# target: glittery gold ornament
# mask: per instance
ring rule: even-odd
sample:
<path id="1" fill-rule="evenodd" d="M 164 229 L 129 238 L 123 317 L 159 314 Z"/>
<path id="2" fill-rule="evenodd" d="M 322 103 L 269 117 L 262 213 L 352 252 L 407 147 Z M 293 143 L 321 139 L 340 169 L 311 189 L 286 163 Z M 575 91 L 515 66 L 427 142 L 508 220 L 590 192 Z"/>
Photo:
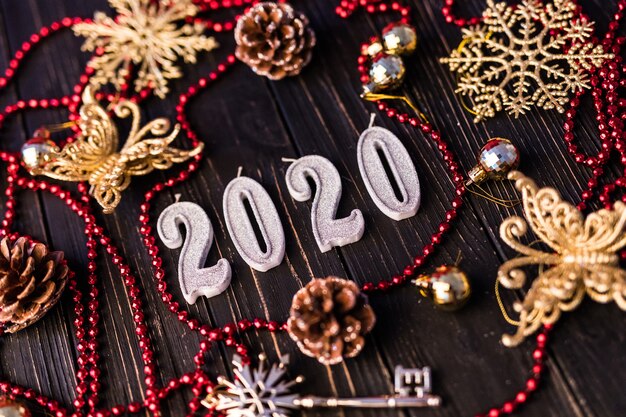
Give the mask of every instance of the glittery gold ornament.
<path id="1" fill-rule="evenodd" d="M 205 28 L 202 24 L 185 23 L 185 19 L 194 17 L 199 11 L 198 7 L 190 0 L 109 0 L 109 5 L 119 13 L 114 19 L 101 12 L 96 13 L 92 22 L 76 24 L 73 28 L 75 34 L 87 38 L 81 49 L 88 51 L 103 50 L 102 55 L 94 57 L 88 65 L 96 70 L 90 80 L 93 84 L 100 85 L 110 83 L 119 91 L 132 73 L 132 67 L 137 65 L 137 76 L 134 82 L 135 90 L 139 92 L 145 88 L 153 88 L 156 95 L 162 98 L 169 92 L 168 80 L 182 77 L 182 72 L 175 62 L 180 58 L 189 63 L 195 63 L 197 53 L 201 51 L 209 51 L 217 47 L 214 38 L 203 35 Z"/>
<path id="2" fill-rule="evenodd" d="M 117 153 L 119 139 L 117 129 L 104 108 L 95 99 L 88 86 L 82 96 L 83 104 L 80 109 L 80 119 L 78 123 L 81 133 L 74 142 L 67 144 L 60 151 L 54 150 L 45 156 L 39 155 L 40 165 L 31 165 L 31 161 L 26 165 L 32 175 L 44 175 L 48 177 L 65 181 L 88 181 L 91 186 L 90 193 L 102 207 L 105 214 L 112 213 L 121 200 L 121 192 L 129 186 L 132 176 L 144 175 L 156 169 L 163 170 L 199 154 L 203 148 L 202 142 L 192 150 L 182 150 L 168 146 L 178 135 L 181 126 L 175 125 L 170 134 L 170 121 L 164 118 L 157 118 L 140 127 L 141 118 L 139 107 L 131 101 L 122 101 L 113 108 L 115 113 L 119 118 L 132 117 L 131 131 L 122 149 Z M 27 154 L 28 149 L 23 149 L 22 154 Z M 146 138 L 149 133 L 156 137 Z"/>
<path id="3" fill-rule="evenodd" d="M 618 251 L 626 246 L 626 205 L 621 202 L 616 202 L 613 210 L 602 209 L 590 214 L 585 218 L 575 206 L 562 200 L 560 194 L 554 188 L 539 188 L 533 181 L 517 171 L 513 171 L 507 177 L 515 182 L 516 188 L 521 191 L 525 218 L 514 216 L 505 219 L 500 227 L 500 236 L 504 242 L 522 255 L 506 262 L 499 268 L 497 280 L 508 289 L 521 289 L 526 281 L 526 274 L 519 268 L 530 265 L 541 265 L 546 267 L 536 277 L 522 302 L 516 302 L 513 307 L 520 315 L 518 331 L 513 335 L 504 335 L 502 339 L 505 346 L 516 346 L 543 324 L 554 324 L 559 318 L 562 311 L 571 311 L 578 306 L 586 293 L 593 300 L 600 303 L 615 301 L 621 310 L 626 310 L 626 271 L 619 266 Z M 551 251 L 545 252 L 520 242 L 520 238 L 525 235 L 529 226 L 541 243 L 549 247 Z"/>
<path id="4" fill-rule="evenodd" d="M 516 118 L 535 106 L 545 109 L 556 109 L 562 113 L 571 93 L 590 87 L 587 70 L 601 65 L 604 60 L 613 58 L 612 54 L 605 53 L 602 46 L 591 43 L 593 32 L 593 22 L 576 16 L 576 3 L 571 0 L 555 0 L 550 4 L 544 4 L 540 1 L 524 1 L 514 6 L 488 0 L 486 9 L 483 14 L 483 23 L 463 30 L 463 40 L 459 47 L 452 52 L 449 58 L 439 60 L 449 65 L 450 70 L 458 74 L 457 92 L 472 99 L 471 111 L 477 122 L 491 117 L 503 109 Z"/>
<path id="5" fill-rule="evenodd" d="M 433 273 L 419 276 L 413 283 L 419 288 L 422 295 L 432 300 L 435 306 L 443 310 L 450 311 L 457 310 L 465 305 L 471 294 L 471 287 L 466 274 L 459 268 L 453 265 L 442 265 L 436 269 Z"/>

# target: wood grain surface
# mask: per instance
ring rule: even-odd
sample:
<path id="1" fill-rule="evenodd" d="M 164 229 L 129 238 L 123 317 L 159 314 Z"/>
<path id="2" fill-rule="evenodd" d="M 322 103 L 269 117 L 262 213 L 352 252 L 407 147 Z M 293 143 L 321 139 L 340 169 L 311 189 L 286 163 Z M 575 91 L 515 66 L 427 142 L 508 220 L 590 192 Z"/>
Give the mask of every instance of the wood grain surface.
<path id="1" fill-rule="evenodd" d="M 241 64 L 190 104 L 190 120 L 207 146 L 206 158 L 192 178 L 152 205 L 153 218 L 174 201 L 174 192 L 206 209 L 215 227 L 216 242 L 206 263 L 211 265 L 224 256 L 234 269 L 231 287 L 221 295 L 187 307 L 191 314 L 206 324 L 221 325 L 246 317 L 285 320 L 293 294 L 313 277 L 338 275 L 361 283 L 391 277 L 413 258 L 442 220 L 454 190 L 438 152 L 424 135 L 381 116 L 376 121 L 400 137 L 415 162 L 422 185 L 422 204 L 417 216 L 397 223 L 381 213 L 369 197 L 357 169 L 356 142 L 375 106 L 358 98 L 359 86 L 355 63 L 360 45 L 395 17 L 367 15 L 361 12 L 344 21 L 333 13 L 337 0 L 297 0 L 293 5 L 308 15 L 319 39 L 312 62 L 300 76 L 278 82 L 266 81 Z M 502 318 L 494 296 L 495 272 L 502 261 L 514 255 L 496 236 L 500 221 L 520 209 L 504 209 L 477 197 L 468 199 L 455 228 L 423 271 L 463 256 L 462 265 L 471 278 L 474 294 L 466 308 L 454 314 L 437 311 L 410 286 L 370 297 L 379 321 L 360 357 L 330 368 L 302 355 L 285 334 L 247 333 L 243 337 L 255 352 L 266 351 L 271 358 L 290 352 L 294 371 L 307 377 L 300 393 L 333 396 L 390 394 L 394 365 L 433 367 L 434 389 L 446 402 L 442 408 L 412 411 L 345 410 L 305 412 L 305 416 L 471 416 L 505 400 L 524 385 L 531 363 L 532 341 L 512 350 L 499 343 L 502 333 L 514 331 Z M 454 149 L 464 170 L 470 169 L 482 144 L 493 135 L 510 138 L 522 149 L 522 170 L 542 184 L 556 186 L 567 199 L 575 201 L 591 173 L 572 162 L 562 138 L 564 116 L 553 111 L 533 111 L 517 120 L 502 114 L 484 123 L 474 124 L 454 94 L 454 78 L 438 60 L 459 43 L 460 30 L 445 23 L 439 11 L 441 0 L 411 0 L 421 40 L 416 54 L 407 60 L 409 75 L 404 89 L 420 104 Z M 587 300 L 574 312 L 565 315 L 553 333 L 547 360 L 548 373 L 538 392 L 519 415 L 541 417 L 617 417 L 626 416 L 626 354 L 625 315 L 614 305 L 600 305 Z M 172 316 L 161 303 L 152 278 L 153 270 L 137 229 L 138 208 L 145 190 L 164 176 L 161 172 L 135 179 L 113 216 L 98 215 L 141 281 L 151 336 L 155 342 L 160 381 L 191 371 L 198 338 Z M 67 293 L 58 306 L 35 326 L 0 341 L 0 376 L 50 395 L 69 407 L 74 396 L 76 352 L 71 299 Z M 299 203 L 290 198 L 283 178 L 287 167 L 280 159 L 311 154 L 326 156 L 339 168 L 344 188 L 339 215 L 359 207 L 366 219 L 366 232 L 360 242 L 323 254 L 318 250 L 310 226 L 310 203 Z M 262 274 L 250 269 L 237 254 L 227 232 L 222 212 L 222 193 L 241 165 L 244 173 L 262 183 L 276 204 L 287 235 L 286 259 L 280 266 Z M 100 340 L 103 359 L 103 405 L 144 399 L 143 375 L 126 289 L 110 259 L 103 253 L 99 258 L 103 331 Z M 24 99 L 69 95 L 89 55 L 80 51 L 80 40 L 67 31 L 47 39 L 31 56 L 14 82 L 0 95 L 0 107 Z M 13 229 L 33 236 L 64 252 L 80 278 L 86 277 L 87 262 L 82 222 L 58 200 L 42 193 L 19 193 L 18 217 Z M 65 16 L 91 16 L 95 10 L 109 10 L 105 0 L 1 0 L 0 5 L 0 68 L 6 68 L 13 53 L 41 26 Z M 231 34 L 218 35 L 221 49 L 201 56 L 198 66 L 185 66 L 185 78 L 173 83 L 172 94 L 165 100 L 149 99 L 143 106 L 145 117 L 174 116 L 175 98 L 234 49 Z M 30 111 L 12 119 L 0 133 L 2 149 L 16 151 L 41 124 L 63 122 L 67 116 L 62 110 Z M 581 113 L 576 133 L 586 150 L 599 147 L 591 106 Z M 603 33 L 615 8 L 613 0 L 580 1 Z M 206 361 L 212 375 L 227 374 L 232 350 L 217 344 Z M 179 252 L 160 246 L 169 283 L 178 301 L 184 302 L 177 285 L 176 268 Z M 182 417 L 190 392 L 176 394 L 164 404 L 163 416 Z M 484 0 L 463 4 L 458 12 L 474 16 L 484 8 Z M 491 192 L 506 196 L 515 193 L 510 184 L 489 184 Z M 502 298 L 508 305 L 519 295 L 505 290 Z"/>

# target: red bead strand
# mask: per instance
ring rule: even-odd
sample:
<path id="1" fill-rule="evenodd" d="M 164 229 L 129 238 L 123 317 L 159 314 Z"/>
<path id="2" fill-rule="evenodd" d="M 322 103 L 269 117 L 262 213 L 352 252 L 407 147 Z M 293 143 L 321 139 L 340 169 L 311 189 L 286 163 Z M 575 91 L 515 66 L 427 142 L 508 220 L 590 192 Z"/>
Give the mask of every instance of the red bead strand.
<path id="1" fill-rule="evenodd" d="M 453 13 L 453 9 L 455 0 L 444 0 L 444 5 L 441 10 L 442 13 L 446 22 L 446 23 L 453 24 L 457 26 L 462 28 L 470 25 L 477 25 L 482 21 L 482 17 L 475 16 L 470 18 L 466 18 L 458 17 Z"/>
<path id="2" fill-rule="evenodd" d="M 31 35 L 29 39 L 22 44 L 20 48 L 9 62 L 8 68 L 4 71 L 4 75 L 0 77 L 0 90 L 6 87 L 14 77 L 20 68 L 22 63 L 26 59 L 33 48 L 46 39 L 64 29 L 72 27 L 74 24 L 91 22 L 91 19 L 84 19 L 80 17 L 66 17 L 62 19 L 42 28 L 36 33 Z"/>
<path id="3" fill-rule="evenodd" d="M 512 414 L 530 398 L 537 389 L 539 383 L 545 370 L 545 363 L 546 349 L 549 333 L 551 329 L 551 325 L 545 325 L 536 337 L 536 347 L 532 354 L 533 362 L 531 376 L 526 380 L 524 388 L 518 391 L 511 399 L 506 401 L 500 406 L 492 408 L 486 413 L 476 415 L 475 417 L 498 417 Z"/>

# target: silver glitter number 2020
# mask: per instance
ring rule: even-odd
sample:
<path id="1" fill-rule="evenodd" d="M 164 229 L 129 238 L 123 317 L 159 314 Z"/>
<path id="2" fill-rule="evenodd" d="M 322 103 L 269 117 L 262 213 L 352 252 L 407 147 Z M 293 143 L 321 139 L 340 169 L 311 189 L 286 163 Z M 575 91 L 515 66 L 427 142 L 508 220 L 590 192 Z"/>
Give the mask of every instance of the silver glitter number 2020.
<path id="1" fill-rule="evenodd" d="M 286 175 L 286 181 L 290 194 L 295 200 L 303 202 L 312 198 L 312 189 L 307 181 L 307 177 L 315 182 L 316 191 L 311 210 L 312 230 L 319 248 L 323 252 L 327 252 L 335 246 L 342 246 L 358 241 L 364 233 L 364 219 L 360 210 L 354 209 L 348 217 L 339 219 L 335 218 L 342 191 L 341 178 L 335 166 L 326 158 L 316 155 L 310 155 L 298 159 L 289 166 Z"/>
<path id="2" fill-rule="evenodd" d="M 249 266 L 259 271 L 264 272 L 278 265 L 282 262 L 285 252 L 285 236 L 281 221 L 275 206 L 266 190 L 256 181 L 247 177 L 237 177 L 228 184 L 223 197 L 223 208 L 225 220 L 230 236 L 239 254 Z M 260 233 L 267 249 L 262 250 L 256 235 L 250 218 L 246 210 L 245 203 L 246 199 L 255 218 Z"/>
<path id="3" fill-rule="evenodd" d="M 220 259 L 216 265 L 207 268 L 203 267 L 213 242 L 214 234 L 211 222 L 205 211 L 197 204 L 190 202 L 176 202 L 165 209 L 159 217 L 157 224 L 158 234 L 165 245 L 171 249 L 182 248 L 179 260 L 178 271 L 179 282 L 185 300 L 190 304 L 194 304 L 199 296 L 212 297 L 221 293 L 229 286 L 232 274 L 229 262 L 225 259 Z M 183 237 L 179 225 L 184 225 L 186 232 L 186 237 L 183 244 Z"/>
<path id="4" fill-rule="evenodd" d="M 363 180 L 370 196 L 380 211 L 389 217 L 397 221 L 414 216 L 419 208 L 421 197 L 420 184 L 415 167 L 406 149 L 400 140 L 390 131 L 381 127 L 369 127 L 360 136 L 357 148 L 358 165 Z M 383 164 L 381 152 L 385 157 L 396 184 L 399 196 L 397 197 L 388 175 Z"/>

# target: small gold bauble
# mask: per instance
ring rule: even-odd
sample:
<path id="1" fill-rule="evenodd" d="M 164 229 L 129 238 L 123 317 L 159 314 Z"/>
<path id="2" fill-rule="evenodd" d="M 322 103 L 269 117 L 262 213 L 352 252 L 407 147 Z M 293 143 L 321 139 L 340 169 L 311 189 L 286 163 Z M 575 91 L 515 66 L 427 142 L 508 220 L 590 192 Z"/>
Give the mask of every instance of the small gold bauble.
<path id="1" fill-rule="evenodd" d="M 36 173 L 39 168 L 40 168 L 48 162 L 53 154 L 59 151 L 59 149 L 54 142 L 44 135 L 34 135 L 36 136 L 30 139 L 22 146 L 21 150 L 22 162 L 26 169 L 32 173 Z"/>
<path id="2" fill-rule="evenodd" d="M 382 30 L 382 40 L 386 54 L 407 55 L 411 54 L 417 49 L 418 39 L 417 33 L 414 27 L 405 23 L 397 22 L 389 25 Z"/>
<path id="3" fill-rule="evenodd" d="M 415 280 L 414 284 L 418 286 L 422 295 L 432 300 L 437 307 L 443 310 L 452 311 L 459 309 L 466 303 L 471 294 L 471 287 L 467 276 L 462 270 L 455 266 L 446 265 L 442 265 L 429 275 L 422 275 Z"/>
<path id="4" fill-rule="evenodd" d="M 0 417 L 31 417 L 30 411 L 22 404 L 16 401 L 10 399 L 6 397 L 0 397 Z"/>
<path id="5" fill-rule="evenodd" d="M 515 145 L 507 139 L 501 138 L 492 138 L 482 147 L 478 157 L 477 165 L 468 172 L 469 179 L 466 185 L 483 182 L 484 180 L 491 179 L 499 180 L 505 178 L 508 173 L 518 167 L 520 160 L 519 151 Z"/>
<path id="6" fill-rule="evenodd" d="M 396 55 L 389 55 L 384 53 L 380 53 L 373 59 L 369 70 L 370 86 L 371 92 L 377 92 L 396 88 L 400 86 L 405 78 L 406 70 L 402 58 Z"/>
<path id="7" fill-rule="evenodd" d="M 383 46 L 379 38 L 373 37 L 368 44 L 364 44 L 361 49 L 361 54 L 370 57 L 368 58 L 373 58 L 380 53 L 383 52 Z"/>

